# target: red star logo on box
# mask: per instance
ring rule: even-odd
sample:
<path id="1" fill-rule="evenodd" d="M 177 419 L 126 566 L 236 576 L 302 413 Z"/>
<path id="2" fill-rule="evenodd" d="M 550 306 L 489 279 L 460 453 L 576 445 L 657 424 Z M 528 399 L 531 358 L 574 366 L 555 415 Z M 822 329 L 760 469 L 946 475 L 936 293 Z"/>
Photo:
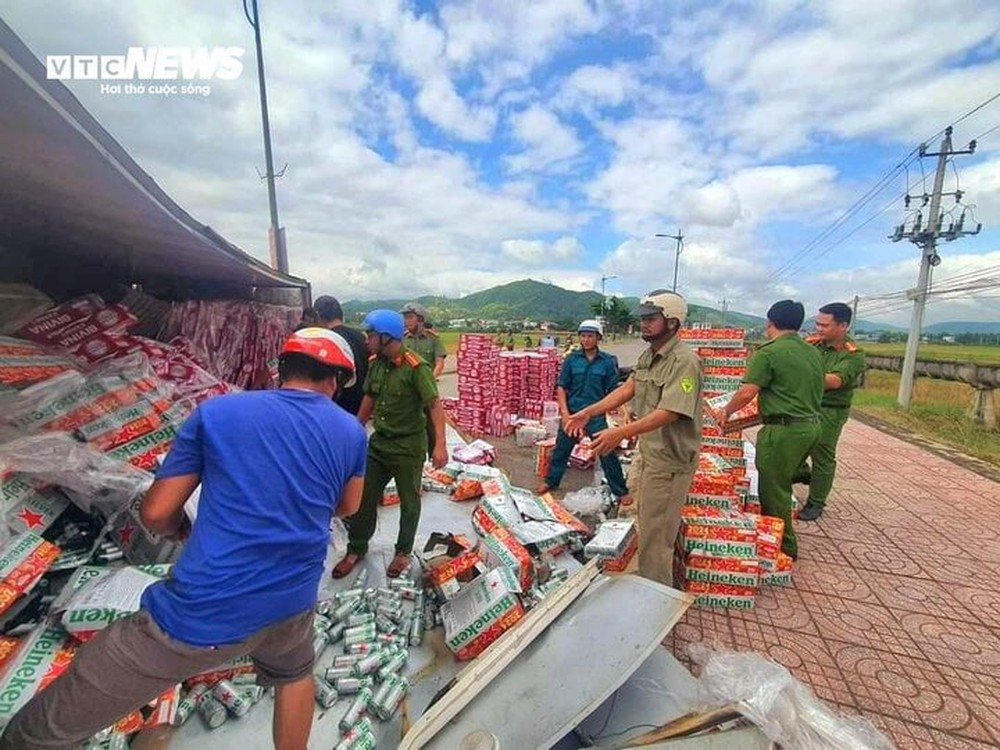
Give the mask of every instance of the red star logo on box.
<path id="1" fill-rule="evenodd" d="M 124 525 L 119 531 L 120 542 L 123 547 L 130 546 L 132 538 L 136 530 L 135 526 L 131 525 Z"/>
<path id="2" fill-rule="evenodd" d="M 27 529 L 33 529 L 43 524 L 45 517 L 43 514 L 33 511 L 27 507 L 22 507 L 20 511 L 18 512 L 17 517 L 23 521 Z"/>

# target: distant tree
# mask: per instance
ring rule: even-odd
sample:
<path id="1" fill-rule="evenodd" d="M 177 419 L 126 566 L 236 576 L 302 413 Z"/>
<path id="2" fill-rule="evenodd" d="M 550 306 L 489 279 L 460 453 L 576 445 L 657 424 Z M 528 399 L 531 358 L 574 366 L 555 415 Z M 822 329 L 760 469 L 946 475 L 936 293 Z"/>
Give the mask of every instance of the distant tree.
<path id="1" fill-rule="evenodd" d="M 605 301 L 599 301 L 592 304 L 591 309 L 594 315 L 604 319 L 606 333 L 616 332 L 618 333 L 625 332 L 629 326 L 637 323 L 637 318 L 623 301 L 617 297 L 610 297 Z"/>

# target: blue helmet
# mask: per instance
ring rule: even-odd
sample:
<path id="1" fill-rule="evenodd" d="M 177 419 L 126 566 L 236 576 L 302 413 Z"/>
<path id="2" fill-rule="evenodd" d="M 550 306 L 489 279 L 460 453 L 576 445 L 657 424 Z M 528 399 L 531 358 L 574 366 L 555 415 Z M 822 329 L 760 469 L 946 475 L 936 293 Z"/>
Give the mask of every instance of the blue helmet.
<path id="1" fill-rule="evenodd" d="M 402 315 L 395 311 L 387 309 L 377 309 L 368 313 L 365 317 L 363 323 L 365 331 L 373 332 L 399 340 L 402 340 L 404 333 L 404 320 Z"/>

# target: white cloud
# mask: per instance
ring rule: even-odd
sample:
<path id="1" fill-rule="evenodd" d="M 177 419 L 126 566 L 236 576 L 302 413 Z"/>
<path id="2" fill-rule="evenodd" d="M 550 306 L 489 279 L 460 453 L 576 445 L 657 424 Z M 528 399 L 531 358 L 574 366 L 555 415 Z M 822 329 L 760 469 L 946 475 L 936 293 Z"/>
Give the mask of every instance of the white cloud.
<path id="1" fill-rule="evenodd" d="M 578 68 L 565 80 L 556 99 L 556 104 L 559 109 L 577 110 L 589 113 L 594 113 L 607 106 L 617 106 L 623 104 L 637 91 L 638 83 L 631 72 L 622 67 L 611 68 L 597 65 L 586 65 Z"/>
<path id="2" fill-rule="evenodd" d="M 471 108 L 456 91 L 449 78 L 442 76 L 438 76 L 424 82 L 420 91 L 416 98 L 416 103 L 423 116 L 449 133 L 468 141 L 483 141 L 489 139 L 495 124 L 495 113 L 486 107 Z"/>
<path id="3" fill-rule="evenodd" d="M 537 240 L 528 240 L 514 239 L 501 241 L 501 250 L 504 255 L 524 263 L 535 265 L 545 262 L 571 260 L 582 254 L 583 247 L 575 237 L 563 236 L 552 242 Z"/>
<path id="4" fill-rule="evenodd" d="M 515 172 L 535 170 L 542 170 L 570 159 L 580 153 L 582 146 L 574 131 L 563 123 L 551 112 L 537 104 L 528 109 L 513 115 L 511 121 L 515 138 L 527 147 L 524 151 L 507 158 L 508 167 Z"/>

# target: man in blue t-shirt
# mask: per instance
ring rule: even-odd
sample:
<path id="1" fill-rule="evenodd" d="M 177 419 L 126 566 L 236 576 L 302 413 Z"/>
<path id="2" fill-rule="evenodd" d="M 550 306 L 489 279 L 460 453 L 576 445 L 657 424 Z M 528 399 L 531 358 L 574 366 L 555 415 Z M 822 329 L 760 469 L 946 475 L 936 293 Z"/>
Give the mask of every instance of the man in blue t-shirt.
<path id="1" fill-rule="evenodd" d="M 139 613 L 114 623 L 82 648 L 67 673 L 27 704 L 6 729 L 0 748 L 60 748 L 76 745 L 190 676 L 214 669 L 231 659 L 250 655 L 258 669 L 258 684 L 276 687 L 273 736 L 276 748 L 305 749 L 311 727 L 314 698 L 313 610 L 325 560 L 333 512 L 350 517 L 360 505 L 366 456 L 366 434 L 357 420 L 332 401 L 339 389 L 352 385 L 355 375 L 351 346 L 338 332 L 309 327 L 295 333 L 286 341 L 279 359 L 280 389 L 221 396 L 204 403 L 187 419 L 140 508 L 141 519 L 151 532 L 176 539 L 187 534 L 184 504 L 198 485 L 202 486 L 196 521 L 171 577 L 146 589 Z"/>

